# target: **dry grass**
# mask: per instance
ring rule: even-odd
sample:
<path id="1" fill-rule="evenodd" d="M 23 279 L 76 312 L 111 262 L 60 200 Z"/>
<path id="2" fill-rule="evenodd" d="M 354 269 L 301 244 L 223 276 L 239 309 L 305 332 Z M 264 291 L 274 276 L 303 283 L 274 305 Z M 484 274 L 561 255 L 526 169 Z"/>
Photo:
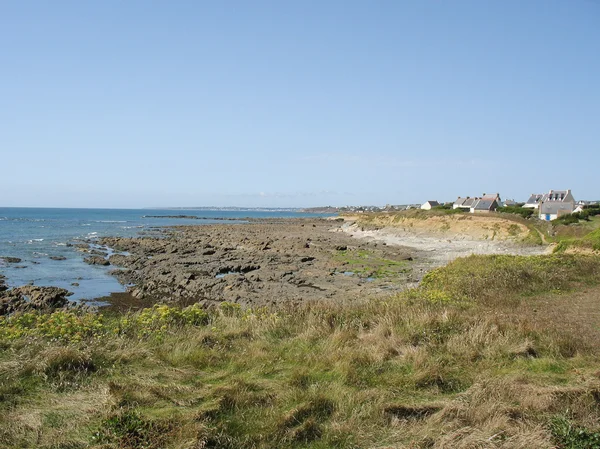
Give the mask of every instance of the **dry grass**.
<path id="1" fill-rule="evenodd" d="M 469 301 L 431 302 L 416 295 L 379 301 L 364 300 L 353 303 L 311 303 L 301 307 L 246 311 L 228 305 L 213 313 L 205 325 L 172 325 L 158 334 L 113 333 L 73 343 L 24 336 L 4 343 L 0 356 L 0 447 L 73 448 L 83 447 L 124 448 L 513 448 L 582 447 L 568 444 L 552 424 L 558 417 L 593 439 L 600 419 L 600 384 L 597 353 L 589 342 L 577 336 L 577 328 L 560 326 L 560 319 L 549 312 L 555 307 L 572 310 L 571 318 L 592 329 L 600 324 L 598 316 L 586 312 L 600 301 L 600 287 L 576 290 L 577 284 L 596 280 L 594 270 L 582 269 L 595 262 L 587 259 L 569 262 L 561 280 L 574 291 L 557 294 L 545 288 L 509 290 L 505 279 L 495 279 L 493 292 L 477 293 L 470 282 L 463 284 L 453 276 L 464 276 L 465 266 L 448 266 L 435 281 L 448 283 L 448 297 L 467 291 Z M 482 261 L 495 264 L 495 258 L 481 258 L 479 274 L 521 279 L 513 270 L 489 270 Z M 554 258 L 543 261 L 520 261 L 516 265 L 529 274 L 533 266 L 554 267 Z M 109 331 L 117 318 L 106 318 L 105 326 Z"/>

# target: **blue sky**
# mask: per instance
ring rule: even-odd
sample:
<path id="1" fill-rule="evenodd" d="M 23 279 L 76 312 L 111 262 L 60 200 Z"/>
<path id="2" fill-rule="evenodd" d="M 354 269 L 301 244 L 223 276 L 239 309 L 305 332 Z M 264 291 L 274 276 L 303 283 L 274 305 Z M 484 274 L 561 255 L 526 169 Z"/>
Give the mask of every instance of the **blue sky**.
<path id="1" fill-rule="evenodd" d="M 299 1 L 91 1 L 0 1 L 0 206 L 115 207 L 230 205 L 247 206 L 296 206 L 407 203 L 500 191 L 503 197 L 525 200 L 531 192 L 571 188 L 577 199 L 600 199 L 597 171 L 600 164 L 600 0 L 406 1 L 303 0 Z"/>

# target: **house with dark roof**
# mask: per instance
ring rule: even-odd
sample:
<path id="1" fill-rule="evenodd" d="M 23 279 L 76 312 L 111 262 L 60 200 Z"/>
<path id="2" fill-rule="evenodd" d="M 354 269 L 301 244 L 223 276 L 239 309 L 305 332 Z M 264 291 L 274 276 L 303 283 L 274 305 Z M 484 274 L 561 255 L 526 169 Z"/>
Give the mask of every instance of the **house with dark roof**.
<path id="1" fill-rule="evenodd" d="M 424 203 L 420 208 L 426 210 L 431 210 L 433 207 L 440 206 L 440 203 L 437 201 L 428 201 Z"/>
<path id="2" fill-rule="evenodd" d="M 476 199 L 477 198 L 465 197 L 458 197 L 456 201 L 453 204 L 452 208 L 455 209 L 464 209 L 469 210 L 472 206 Z"/>
<path id="3" fill-rule="evenodd" d="M 537 209 L 541 200 L 544 195 L 545 194 L 531 194 L 531 195 L 524 205 L 521 207 L 528 208 Z"/>
<path id="4" fill-rule="evenodd" d="M 500 196 L 497 192 L 496 194 L 488 195 L 484 194 L 481 198 L 476 199 L 476 200 L 471 207 L 470 210 L 471 213 L 487 213 L 495 211 L 499 206 L 501 202 Z"/>
<path id="5" fill-rule="evenodd" d="M 570 190 L 558 191 L 560 190 L 550 190 L 549 192 L 543 195 L 539 202 L 538 212 L 540 219 L 548 221 L 554 220 L 564 215 L 567 215 L 573 213 L 575 209 L 575 200 Z"/>

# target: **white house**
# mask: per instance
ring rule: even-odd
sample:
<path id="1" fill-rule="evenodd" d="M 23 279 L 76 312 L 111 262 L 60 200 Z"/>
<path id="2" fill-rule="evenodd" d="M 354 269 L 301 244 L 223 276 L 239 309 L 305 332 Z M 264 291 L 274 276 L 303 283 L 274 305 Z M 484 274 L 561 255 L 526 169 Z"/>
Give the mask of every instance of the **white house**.
<path id="1" fill-rule="evenodd" d="M 428 201 L 421 205 L 421 209 L 426 210 L 431 210 L 433 207 L 440 206 L 439 202 L 437 201 Z"/>
<path id="2" fill-rule="evenodd" d="M 539 218 L 548 221 L 554 220 L 564 215 L 567 215 L 573 213 L 575 209 L 575 200 L 570 190 L 561 191 L 555 190 L 550 190 L 548 193 L 543 195 L 539 202 Z"/>

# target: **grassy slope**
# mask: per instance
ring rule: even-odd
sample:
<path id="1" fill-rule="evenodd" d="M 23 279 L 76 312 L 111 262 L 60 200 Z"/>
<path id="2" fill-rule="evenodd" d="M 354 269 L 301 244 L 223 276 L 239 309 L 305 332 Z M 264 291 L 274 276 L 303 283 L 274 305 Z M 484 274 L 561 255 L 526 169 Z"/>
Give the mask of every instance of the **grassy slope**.
<path id="1" fill-rule="evenodd" d="M 293 309 L 243 310 L 230 303 L 208 314 L 196 309 L 177 310 L 164 307 L 129 316 L 77 316 L 66 312 L 40 317 L 29 315 L 0 321 L 0 447 L 73 448 L 92 446 L 110 448 L 264 448 L 503 447 L 508 448 L 591 447 L 600 415 L 600 385 L 597 349 L 581 334 L 539 315 L 549 302 L 574 308 L 582 287 L 589 293 L 582 297 L 600 301 L 600 257 L 556 255 L 526 258 L 513 256 L 474 256 L 456 261 L 427 275 L 419 289 L 385 301 L 363 301 L 351 304 L 316 303 Z M 586 314 L 574 319 L 591 320 Z"/>
<path id="2" fill-rule="evenodd" d="M 553 239 L 558 244 L 556 248 L 557 253 L 570 250 L 600 251 L 600 216 L 596 216 L 587 221 L 583 221 L 579 223 L 566 226 L 558 226 L 556 230 Z"/>

